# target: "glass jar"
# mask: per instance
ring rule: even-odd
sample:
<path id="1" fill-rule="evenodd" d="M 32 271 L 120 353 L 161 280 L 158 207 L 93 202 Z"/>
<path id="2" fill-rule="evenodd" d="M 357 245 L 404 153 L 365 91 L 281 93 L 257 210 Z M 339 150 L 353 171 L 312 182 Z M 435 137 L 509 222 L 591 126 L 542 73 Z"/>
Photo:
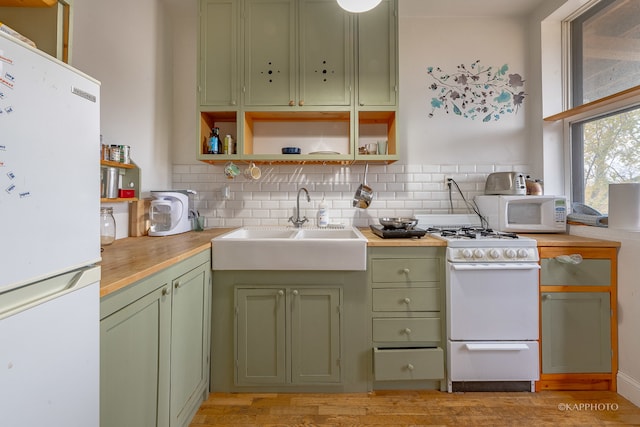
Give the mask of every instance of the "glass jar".
<path id="1" fill-rule="evenodd" d="M 113 209 L 109 207 L 105 207 L 100 209 L 100 238 L 101 246 L 106 245 L 112 244 L 115 239 L 116 233 L 116 227 L 115 220 L 113 216 Z"/>

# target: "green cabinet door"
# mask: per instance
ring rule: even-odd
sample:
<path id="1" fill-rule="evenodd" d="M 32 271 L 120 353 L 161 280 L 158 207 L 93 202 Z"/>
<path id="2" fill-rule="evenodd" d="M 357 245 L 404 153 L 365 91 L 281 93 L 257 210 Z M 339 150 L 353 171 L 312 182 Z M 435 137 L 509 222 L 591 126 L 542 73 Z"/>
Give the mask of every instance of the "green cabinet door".
<path id="1" fill-rule="evenodd" d="M 610 327 L 611 315 L 609 292 L 548 292 L 542 294 L 542 373 L 546 374 L 555 373 L 600 373 L 611 372 L 611 359 L 612 355 Z"/>
<path id="2" fill-rule="evenodd" d="M 239 21 L 238 2 L 234 0 L 201 0 L 200 7 L 200 29 L 199 98 L 199 105 L 234 106 L 239 105 L 239 85 L 238 78 L 239 60 L 238 56 L 239 38 Z"/>
<path id="3" fill-rule="evenodd" d="M 102 320 L 100 326 L 101 341 L 100 358 L 100 426 L 105 427 L 144 427 L 169 426 L 168 408 L 169 402 L 169 384 L 165 374 L 169 368 L 169 349 L 171 313 L 171 298 L 169 284 L 167 283 Z"/>
<path id="4" fill-rule="evenodd" d="M 199 407 L 208 384 L 209 343 L 210 305 L 210 275 L 209 262 L 196 268 L 178 277 L 172 281 L 173 294 L 172 299 L 171 332 L 171 404 L 170 409 L 171 425 L 182 426 L 189 422 L 194 407 Z"/>
<path id="5" fill-rule="evenodd" d="M 299 94 L 298 105 L 313 106 L 346 106 L 351 105 L 351 99 L 353 52 L 351 40 L 351 18 L 348 13 L 341 9 L 335 0 L 301 0 L 299 15 L 299 38 L 300 42 L 299 63 Z"/>
<path id="6" fill-rule="evenodd" d="M 292 102 L 297 103 L 295 91 L 296 55 L 296 9 L 294 0 L 246 0 L 244 4 L 244 105 L 263 106 L 288 105 Z"/>
<path id="7" fill-rule="evenodd" d="M 351 91 L 353 75 L 353 53 L 351 38 L 351 17 L 332 0 L 246 0 L 244 16 L 244 104 L 250 106 L 351 106 Z"/>
<path id="8" fill-rule="evenodd" d="M 341 379 L 340 367 L 341 351 L 341 331 L 340 316 L 342 293 L 340 288 L 274 287 L 240 288 L 236 289 L 236 385 L 252 385 L 267 384 L 271 385 L 340 383 Z"/>
<path id="9" fill-rule="evenodd" d="M 170 427 L 187 425 L 199 407 L 208 389 L 209 338 L 210 324 L 210 249 L 192 256 L 175 265 L 130 285 L 101 299 L 100 348 L 100 418 L 102 427 Z"/>
<path id="10" fill-rule="evenodd" d="M 340 326 L 341 290 L 337 288 L 301 288 L 290 291 L 291 303 L 292 379 L 293 383 L 337 383 L 341 381 L 340 369 L 341 357 Z"/>
<path id="11" fill-rule="evenodd" d="M 286 343 L 285 317 L 286 295 L 284 289 L 276 288 L 269 288 L 247 289 L 236 289 L 236 383 L 240 385 L 247 384 L 284 384 L 288 378 L 286 374 Z"/>
<path id="12" fill-rule="evenodd" d="M 397 106 L 398 67 L 397 60 L 397 16 L 395 0 L 382 0 L 381 4 L 372 10 L 358 15 L 358 45 L 357 49 L 358 67 L 357 79 L 358 83 L 358 106 Z"/>

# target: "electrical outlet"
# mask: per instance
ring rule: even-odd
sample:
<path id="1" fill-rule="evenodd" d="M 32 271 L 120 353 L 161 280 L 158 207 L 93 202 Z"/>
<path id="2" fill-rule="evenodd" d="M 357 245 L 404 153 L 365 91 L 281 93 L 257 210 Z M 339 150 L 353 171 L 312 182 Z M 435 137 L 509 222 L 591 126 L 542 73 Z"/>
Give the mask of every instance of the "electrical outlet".
<path id="1" fill-rule="evenodd" d="M 450 184 L 453 179 L 452 177 L 449 177 L 445 175 L 444 182 L 445 186 L 446 185 Z"/>

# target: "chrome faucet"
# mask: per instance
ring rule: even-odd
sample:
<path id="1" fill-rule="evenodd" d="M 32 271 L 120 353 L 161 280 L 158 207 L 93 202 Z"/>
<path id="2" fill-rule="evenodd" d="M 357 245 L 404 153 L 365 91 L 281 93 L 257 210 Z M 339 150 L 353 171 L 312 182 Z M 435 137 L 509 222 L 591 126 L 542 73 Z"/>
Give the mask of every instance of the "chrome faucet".
<path id="1" fill-rule="evenodd" d="M 304 223 L 308 221 L 307 217 L 300 218 L 300 195 L 303 190 L 306 194 L 307 200 L 309 203 L 311 200 L 307 189 L 303 187 L 298 190 L 297 197 L 296 212 L 295 217 L 291 216 L 288 221 L 293 223 L 296 228 L 301 228 Z"/>

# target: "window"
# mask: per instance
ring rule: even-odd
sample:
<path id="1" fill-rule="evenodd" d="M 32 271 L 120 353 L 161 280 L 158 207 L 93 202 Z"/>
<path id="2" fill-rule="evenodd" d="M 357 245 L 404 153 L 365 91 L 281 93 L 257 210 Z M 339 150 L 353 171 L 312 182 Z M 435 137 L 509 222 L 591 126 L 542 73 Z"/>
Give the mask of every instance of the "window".
<path id="1" fill-rule="evenodd" d="M 640 0 L 602 0 L 570 22 L 570 42 L 572 103 L 574 108 L 617 94 L 640 84 Z M 612 106 L 599 110 L 597 115 L 583 116 L 571 123 L 572 174 L 572 200 L 592 206 L 603 213 L 608 212 L 608 183 L 640 182 L 640 103 L 635 95 L 624 102 L 607 104 Z"/>

